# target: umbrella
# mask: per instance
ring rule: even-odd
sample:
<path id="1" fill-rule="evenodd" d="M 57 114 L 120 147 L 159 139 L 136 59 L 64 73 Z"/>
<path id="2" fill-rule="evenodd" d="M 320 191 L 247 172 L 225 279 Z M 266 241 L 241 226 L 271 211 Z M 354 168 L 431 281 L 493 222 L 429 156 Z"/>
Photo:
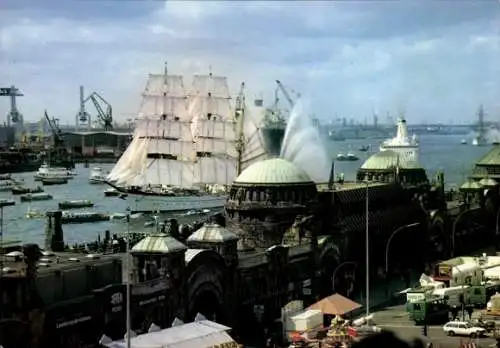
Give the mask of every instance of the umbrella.
<path id="1" fill-rule="evenodd" d="M 350 312 L 354 310 L 362 307 L 363 306 L 339 294 L 333 294 L 333 295 L 326 297 L 312 305 L 307 309 L 312 309 L 321 310 L 324 314 L 337 315 L 343 315 Z"/>

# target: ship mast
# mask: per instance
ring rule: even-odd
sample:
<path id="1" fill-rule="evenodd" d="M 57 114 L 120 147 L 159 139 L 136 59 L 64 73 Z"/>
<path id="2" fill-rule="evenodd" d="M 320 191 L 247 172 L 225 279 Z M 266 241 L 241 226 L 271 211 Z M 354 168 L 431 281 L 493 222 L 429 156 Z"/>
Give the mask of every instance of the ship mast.
<path id="1" fill-rule="evenodd" d="M 242 82 L 240 87 L 240 91 L 237 97 L 235 103 L 235 118 L 239 123 L 238 137 L 237 148 L 237 168 L 236 172 L 237 176 L 241 173 L 242 169 L 242 162 L 244 147 L 245 138 L 244 133 L 245 108 L 245 99 L 244 92 L 245 84 L 246 83 Z"/>

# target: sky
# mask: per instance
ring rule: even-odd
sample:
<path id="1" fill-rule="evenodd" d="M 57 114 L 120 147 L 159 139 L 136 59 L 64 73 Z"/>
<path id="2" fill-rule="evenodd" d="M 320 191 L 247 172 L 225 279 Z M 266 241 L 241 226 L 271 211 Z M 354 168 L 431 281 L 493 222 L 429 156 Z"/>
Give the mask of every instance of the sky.
<path id="1" fill-rule="evenodd" d="M 15 85 L 25 94 L 17 102 L 26 121 L 39 119 L 45 109 L 64 124 L 74 123 L 79 101 L 79 85 L 85 85 L 86 94 L 96 91 L 112 104 L 115 120 L 123 121 L 136 115 L 148 73 L 162 72 L 165 60 L 173 73 L 186 75 L 186 85 L 194 73 L 207 73 L 210 67 L 214 74 L 227 76 L 235 96 L 241 82 L 245 80 L 247 99 L 262 96 L 268 104 L 272 104 L 276 78 L 281 80 L 288 89 L 299 92 L 308 100 L 315 115 L 323 121 L 344 117 L 371 122 L 373 113 L 378 113 L 381 122 L 387 120 L 387 113 L 393 117 L 403 111 L 409 123 L 434 122 L 468 122 L 473 120 L 480 104 L 484 105 L 487 120 L 500 120 L 500 0 L 466 1 L 356 1 L 309 2 L 229 1 L 220 2 L 95 0 L 1 0 L 0 8 L 0 87 Z M 0 120 L 9 110 L 9 98 L 1 98 L 0 103 Z"/>

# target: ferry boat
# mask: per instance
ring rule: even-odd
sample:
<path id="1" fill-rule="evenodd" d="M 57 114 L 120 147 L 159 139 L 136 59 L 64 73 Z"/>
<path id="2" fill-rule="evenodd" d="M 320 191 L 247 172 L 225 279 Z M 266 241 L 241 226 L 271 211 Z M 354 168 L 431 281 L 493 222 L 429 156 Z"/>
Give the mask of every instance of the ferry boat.
<path id="1" fill-rule="evenodd" d="M 230 103 L 231 97 L 226 77 L 210 74 L 194 76 L 191 92 L 185 89 L 182 76 L 169 74 L 165 65 L 164 74 L 151 74 L 146 85 L 132 140 L 128 147 L 107 177 L 106 183 L 122 193 L 121 197 L 126 199 L 132 212 L 156 212 L 182 210 L 222 208 L 226 200 L 226 189 L 243 169 L 266 155 L 257 127 L 246 112 L 243 82 L 233 108 Z"/>
<path id="2" fill-rule="evenodd" d="M 42 181 L 42 179 L 51 178 L 60 178 L 70 180 L 68 179 L 73 179 L 73 177 L 77 174 L 72 171 L 62 167 L 52 167 L 45 163 L 43 164 L 42 164 L 37 172 L 34 177 L 35 181 Z"/>
<path id="3" fill-rule="evenodd" d="M 354 154 L 355 153 L 349 152 L 346 156 L 345 160 L 346 159 L 348 161 L 358 161 L 359 159 L 359 157 Z"/>
<path id="4" fill-rule="evenodd" d="M 395 137 L 391 139 L 384 141 L 380 146 L 380 151 L 392 150 L 397 153 L 400 159 L 404 161 L 417 161 L 419 154 L 419 143 L 415 134 L 411 138 L 408 134 L 407 124 L 404 116 L 402 116 L 398 119 L 397 126 L 397 133 Z"/>
<path id="5" fill-rule="evenodd" d="M 97 168 L 93 168 L 90 174 L 89 179 L 89 183 L 92 184 L 104 184 L 106 180 L 106 177 L 107 173 L 100 167 L 95 167 Z"/>

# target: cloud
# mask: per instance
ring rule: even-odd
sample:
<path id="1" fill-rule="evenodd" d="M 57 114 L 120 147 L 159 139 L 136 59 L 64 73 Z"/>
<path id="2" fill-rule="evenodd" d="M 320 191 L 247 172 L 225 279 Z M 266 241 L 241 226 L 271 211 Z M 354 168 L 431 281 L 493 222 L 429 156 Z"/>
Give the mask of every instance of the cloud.
<path id="1" fill-rule="evenodd" d="M 116 118 L 124 120 L 137 112 L 147 74 L 163 70 L 163 61 L 168 60 L 170 71 L 187 75 L 185 83 L 190 84 L 189 78 L 193 73 L 207 72 L 210 65 L 215 73 L 228 76 L 235 94 L 241 81 L 246 81 L 249 97 L 263 93 L 270 104 L 275 80 L 279 79 L 288 87 L 310 97 L 315 114 L 326 121 L 335 115 L 362 120 L 370 116 L 374 109 L 383 114 L 404 108 L 411 122 L 438 120 L 471 120 L 479 104 L 483 103 L 492 119 L 500 113 L 499 29 L 500 5 L 495 1 L 467 2 L 428 1 L 388 2 L 239 2 L 179 1 L 155 2 L 133 1 L 73 1 L 69 4 L 54 0 L 5 0 L 0 7 L 0 80 L 4 85 L 17 85 L 26 94 L 18 103 L 27 120 L 39 119 L 45 108 L 65 122 L 72 123 L 78 106 L 78 85 L 84 85 L 89 93 L 95 89 L 113 104 Z M 0 101 L 0 114 L 5 115 L 9 107 L 7 97 Z"/>

